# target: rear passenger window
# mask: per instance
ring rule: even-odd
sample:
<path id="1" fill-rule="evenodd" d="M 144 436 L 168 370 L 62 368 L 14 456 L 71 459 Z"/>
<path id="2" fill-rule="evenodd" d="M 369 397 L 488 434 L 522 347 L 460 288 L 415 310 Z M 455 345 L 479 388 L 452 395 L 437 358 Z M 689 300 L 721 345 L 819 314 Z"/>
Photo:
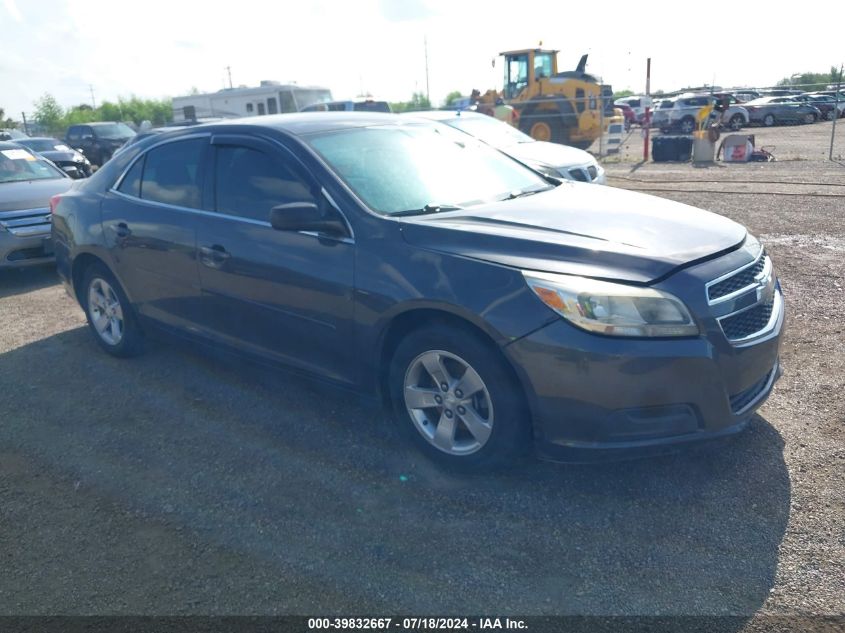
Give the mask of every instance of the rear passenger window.
<path id="1" fill-rule="evenodd" d="M 192 139 L 165 144 L 150 151 L 146 154 L 140 191 L 141 198 L 146 200 L 191 208 L 201 208 L 200 164 L 204 148 L 207 143 L 206 139 Z"/>
<path id="2" fill-rule="evenodd" d="M 136 160 L 132 167 L 127 173 L 118 187 L 118 191 L 124 194 L 136 197 L 141 197 L 141 183 L 144 161 L 143 155 L 140 159 Z"/>
<path id="3" fill-rule="evenodd" d="M 267 222 L 272 208 L 281 204 L 300 201 L 313 202 L 314 200 L 306 183 L 278 160 L 262 152 L 250 148 L 237 146 L 218 146 L 216 158 L 215 181 L 216 210 L 221 213 Z"/>

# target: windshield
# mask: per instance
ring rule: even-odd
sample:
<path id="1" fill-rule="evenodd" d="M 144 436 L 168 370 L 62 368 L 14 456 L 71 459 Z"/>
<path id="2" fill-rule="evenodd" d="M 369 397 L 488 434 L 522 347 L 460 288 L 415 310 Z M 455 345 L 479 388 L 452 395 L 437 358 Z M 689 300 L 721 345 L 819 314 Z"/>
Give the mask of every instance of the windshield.
<path id="1" fill-rule="evenodd" d="M 24 149 L 0 149 L 0 183 L 52 179 L 64 177 L 63 173 L 46 161 L 36 156 Z"/>
<path id="2" fill-rule="evenodd" d="M 549 183 L 537 174 L 493 149 L 439 124 L 416 124 L 339 130 L 314 136 L 307 140 L 359 197 L 374 211 L 386 214 L 425 208 L 431 205 L 455 205 L 463 207 L 504 198 L 513 193 L 550 188 Z"/>
<path id="3" fill-rule="evenodd" d="M 461 116 L 444 122 L 448 125 L 471 135 L 496 148 L 504 148 L 520 143 L 536 142 L 533 138 L 521 132 L 508 124 L 486 116 Z"/>
<path id="4" fill-rule="evenodd" d="M 126 139 L 135 135 L 135 132 L 127 125 L 123 123 L 111 123 L 109 124 L 98 125 L 94 127 L 96 135 L 101 138 L 110 139 Z"/>
<path id="5" fill-rule="evenodd" d="M 16 143 L 28 147 L 37 152 L 52 151 L 70 151 L 69 147 L 56 139 L 21 139 Z"/>
<path id="6" fill-rule="evenodd" d="M 674 107 L 675 102 L 670 100 L 666 100 L 662 101 L 659 107 L 661 109 L 670 109 Z"/>

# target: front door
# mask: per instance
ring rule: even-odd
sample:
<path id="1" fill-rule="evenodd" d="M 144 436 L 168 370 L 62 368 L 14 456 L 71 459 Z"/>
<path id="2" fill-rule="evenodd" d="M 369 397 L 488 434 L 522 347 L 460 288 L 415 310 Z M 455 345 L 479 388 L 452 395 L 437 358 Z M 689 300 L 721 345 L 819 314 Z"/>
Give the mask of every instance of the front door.
<path id="1" fill-rule="evenodd" d="M 233 345 L 342 382 L 352 382 L 352 292 L 354 277 L 354 245 L 351 239 L 275 230 L 269 222 L 271 208 L 281 204 L 306 201 L 324 205 L 328 213 L 340 213 L 330 206 L 313 177 L 291 153 L 276 144 L 250 136 L 215 135 L 212 140 L 213 182 L 210 191 L 216 213 L 203 218 L 198 230 L 198 257 L 205 321 L 211 335 Z"/>

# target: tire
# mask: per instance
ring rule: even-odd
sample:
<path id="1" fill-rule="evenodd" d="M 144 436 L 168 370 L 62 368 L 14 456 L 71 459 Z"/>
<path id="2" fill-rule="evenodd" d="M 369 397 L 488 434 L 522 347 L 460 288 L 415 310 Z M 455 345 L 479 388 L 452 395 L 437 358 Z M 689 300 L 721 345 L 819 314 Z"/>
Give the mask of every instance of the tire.
<path id="1" fill-rule="evenodd" d="M 492 343 L 468 329 L 442 324 L 419 329 L 404 337 L 393 355 L 388 375 L 391 406 L 402 433 L 433 461 L 462 470 L 490 471 L 515 462 L 523 455 L 530 439 L 529 417 L 520 385 Z M 466 384 L 474 391 L 470 396 Z"/>
<path id="2" fill-rule="evenodd" d="M 732 131 L 738 131 L 745 125 L 745 121 L 742 115 L 737 113 L 730 118 L 728 126 Z"/>
<path id="3" fill-rule="evenodd" d="M 828 121 L 832 121 L 834 118 L 833 110 L 829 110 L 824 113 L 824 120 Z"/>
<path id="4" fill-rule="evenodd" d="M 806 113 L 801 121 L 805 124 L 811 124 L 816 122 L 817 118 L 815 114 L 813 113 Z"/>
<path id="5" fill-rule="evenodd" d="M 775 124 L 776 120 L 773 114 L 769 113 L 764 116 L 762 121 L 764 126 L 769 127 L 773 126 Z"/>
<path id="6" fill-rule="evenodd" d="M 143 333 L 134 314 L 132 307 L 121 286 L 103 264 L 93 264 L 85 272 L 82 293 L 82 300 L 89 327 L 99 345 L 109 354 L 119 357 L 129 357 L 143 353 L 144 341 Z"/>
<path id="7" fill-rule="evenodd" d="M 695 130 L 695 118 L 688 116 L 686 116 L 679 122 L 678 127 L 682 134 L 692 134 Z"/>
<path id="8" fill-rule="evenodd" d="M 528 134 L 537 140 L 549 142 L 562 142 L 564 135 L 564 127 L 562 123 L 558 118 L 550 116 L 540 116 L 534 120 L 528 122 L 529 131 Z"/>

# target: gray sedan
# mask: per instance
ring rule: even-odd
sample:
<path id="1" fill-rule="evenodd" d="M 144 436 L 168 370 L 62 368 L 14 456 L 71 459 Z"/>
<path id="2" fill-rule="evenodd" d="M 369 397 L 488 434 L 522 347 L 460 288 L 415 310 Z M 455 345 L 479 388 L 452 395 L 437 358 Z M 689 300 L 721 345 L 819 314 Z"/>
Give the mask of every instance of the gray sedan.
<path id="1" fill-rule="evenodd" d="M 820 110 L 814 106 L 796 101 L 792 97 L 783 96 L 779 97 L 763 97 L 743 104 L 749 113 L 751 123 L 769 127 L 777 124 L 790 123 L 814 123 L 822 118 Z"/>
<path id="2" fill-rule="evenodd" d="M 73 183 L 70 177 L 50 162 L 19 145 L 8 142 L 0 142 L 0 269 L 53 262 L 53 251 L 51 237 L 51 198 L 68 191 Z"/>

